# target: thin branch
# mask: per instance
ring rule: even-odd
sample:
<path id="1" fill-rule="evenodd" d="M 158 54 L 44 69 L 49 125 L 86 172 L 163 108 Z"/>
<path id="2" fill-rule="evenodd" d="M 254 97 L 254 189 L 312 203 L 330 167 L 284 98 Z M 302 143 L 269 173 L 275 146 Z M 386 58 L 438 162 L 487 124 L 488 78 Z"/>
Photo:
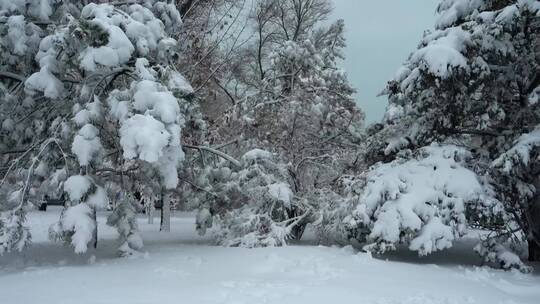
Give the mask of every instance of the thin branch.
<path id="1" fill-rule="evenodd" d="M 5 77 L 10 78 L 16 80 L 20 82 L 24 82 L 26 79 L 24 76 L 10 72 L 4 71 L 0 71 L 0 77 Z"/>
<path id="2" fill-rule="evenodd" d="M 188 180 L 182 179 L 180 178 L 179 180 L 190 185 L 197 190 L 204 192 L 214 197 L 218 197 L 218 195 L 205 189 L 198 186 L 192 182 Z"/>
<path id="3" fill-rule="evenodd" d="M 230 162 L 235 165 L 235 166 L 240 167 L 242 166 L 240 162 L 233 157 L 227 154 L 216 149 L 204 146 L 200 146 L 186 145 L 184 143 L 183 147 L 190 149 L 195 149 L 197 150 L 209 152 L 209 153 L 214 154 Z"/>

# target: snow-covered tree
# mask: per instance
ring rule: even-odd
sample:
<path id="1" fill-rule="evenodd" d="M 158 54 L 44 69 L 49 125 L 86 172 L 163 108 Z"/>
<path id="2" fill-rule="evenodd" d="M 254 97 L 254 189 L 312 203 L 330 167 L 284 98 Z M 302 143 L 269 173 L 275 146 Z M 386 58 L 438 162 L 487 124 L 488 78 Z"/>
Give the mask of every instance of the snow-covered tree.
<path id="1" fill-rule="evenodd" d="M 41 186 L 56 184 L 65 191 L 69 200 L 60 220 L 53 230 L 53 236 L 72 242 L 76 252 L 84 252 L 89 242 L 96 239 L 95 210 L 107 204 L 108 199 L 103 184 L 125 185 L 129 190 L 138 182 L 146 182 L 155 193 L 159 193 L 166 200 L 178 184 L 178 169 L 185 156 L 181 146 L 182 129 L 186 121 L 191 124 L 196 108 L 187 98 L 194 90 L 171 62 L 177 52 L 177 42 L 174 38 L 182 23 L 179 12 L 174 5 L 164 1 L 145 1 L 138 4 L 120 2 L 83 5 L 88 1 L 35 1 L 18 2 L 4 1 L 0 6 L 0 16 L 6 20 L 2 25 L 2 59 L 0 75 L 8 85 L 1 87 L 2 107 L 11 107 L 10 111 L 2 111 L 1 118 L 4 132 L 10 136 L 2 139 L 2 147 L 14 147 L 2 157 L 9 170 L 3 173 L 2 194 L 20 202 L 12 206 L 2 202 L 7 210 L 2 212 L 0 237 L 9 241 L 10 247 L 20 248 L 27 234 L 23 227 L 24 211 L 34 197 L 52 193 L 51 187 Z M 135 235 L 130 202 L 123 198 L 109 222 L 117 226 L 128 247 L 137 250 L 141 243 L 128 241 Z M 65 173 L 59 181 L 59 174 L 48 175 L 59 170 Z M 162 230 L 170 229 L 166 216 Z M 13 35 L 22 35 L 23 39 L 15 40 Z M 160 181 L 153 184 L 147 180 Z"/>
<path id="2" fill-rule="evenodd" d="M 323 23 L 331 12 L 330 2 L 323 0 L 311 1 L 301 0 L 257 1 L 250 18 L 256 40 L 244 48 L 237 60 L 235 85 L 242 88 L 238 96 L 233 96 L 233 107 L 219 120 L 220 128 L 210 136 L 224 142 L 239 140 L 239 144 L 228 148 L 232 154 L 241 155 L 250 149 L 258 147 L 278 154 L 280 158 L 289 164 L 288 170 L 290 177 L 292 191 L 300 197 L 313 193 L 317 189 L 333 187 L 335 182 L 343 173 L 356 165 L 356 151 L 362 139 L 363 114 L 357 107 L 353 99 L 354 90 L 348 82 L 345 72 L 337 66 L 343 57 L 342 50 L 345 46 L 343 20 L 328 24 Z M 302 236 L 303 227 L 296 227 L 294 235 L 297 239 Z"/>
<path id="3" fill-rule="evenodd" d="M 482 243 L 490 246 L 477 249 L 489 261 L 500 259 L 504 265 L 518 265 L 504 260 L 509 249 L 516 249 L 516 243 L 529 240 L 529 259 L 537 261 L 540 257 L 538 243 L 538 229 L 540 222 L 536 197 L 536 159 L 535 130 L 540 120 L 536 101 L 540 84 L 538 48 L 540 25 L 540 5 L 538 1 L 491 1 L 443 0 L 438 8 L 438 19 L 434 30 L 426 32 L 417 50 L 413 52 L 386 89 L 390 102 L 383 123 L 372 127 L 366 157 L 369 165 L 378 162 L 392 163 L 407 151 L 415 155 L 433 142 L 460 144 L 472 152 L 472 158 L 465 166 L 491 185 L 493 197 L 500 203 L 474 206 L 468 214 L 469 222 L 495 231 L 494 237 Z"/>

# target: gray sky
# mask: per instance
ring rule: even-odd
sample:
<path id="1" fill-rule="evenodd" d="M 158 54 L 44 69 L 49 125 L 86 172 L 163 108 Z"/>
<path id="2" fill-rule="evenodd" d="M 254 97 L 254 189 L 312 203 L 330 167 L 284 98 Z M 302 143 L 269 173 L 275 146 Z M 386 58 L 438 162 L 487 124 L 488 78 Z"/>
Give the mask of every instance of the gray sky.
<path id="1" fill-rule="evenodd" d="M 435 17 L 435 9 L 440 0 L 333 0 L 335 8 L 335 18 L 341 18 L 345 20 L 347 42 L 346 59 L 344 66 L 353 85 L 358 91 L 357 100 L 359 105 L 366 114 L 366 121 L 369 123 L 381 120 L 386 106 L 386 97 L 375 97 L 385 86 L 386 82 L 392 78 L 411 51 L 415 49 L 422 36 L 424 30 L 433 28 Z"/>

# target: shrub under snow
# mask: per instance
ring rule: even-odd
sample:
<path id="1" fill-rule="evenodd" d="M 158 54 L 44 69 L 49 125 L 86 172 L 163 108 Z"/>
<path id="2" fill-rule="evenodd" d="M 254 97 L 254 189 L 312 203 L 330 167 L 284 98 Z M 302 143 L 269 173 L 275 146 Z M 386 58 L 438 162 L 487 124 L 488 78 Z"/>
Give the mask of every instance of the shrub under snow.
<path id="1" fill-rule="evenodd" d="M 197 228 L 200 233 L 205 233 L 207 228 L 212 227 L 212 231 L 218 244 L 226 246 L 252 247 L 281 246 L 285 245 L 293 227 L 308 214 L 308 210 L 303 210 L 287 182 L 286 167 L 276 161 L 271 153 L 258 149 L 247 152 L 241 159 L 242 168 L 238 169 L 232 169 L 225 167 L 207 170 L 201 182 L 216 195 L 210 198 L 210 203 L 199 211 L 197 218 Z M 302 214 L 296 217 L 291 214 Z M 300 212 L 294 213 L 293 209 Z"/>
<path id="2" fill-rule="evenodd" d="M 420 149 L 409 159 L 399 158 L 392 162 L 377 164 L 367 172 L 365 189 L 358 198 L 358 203 L 349 221 L 353 221 L 357 228 L 367 228 L 368 233 L 363 241 L 368 242 L 366 249 L 382 252 L 393 248 L 399 243 L 407 243 L 410 249 L 424 255 L 450 247 L 455 239 L 465 234 L 467 226 L 465 214 L 466 204 L 484 198 L 484 189 L 476 174 L 464 167 L 464 161 L 471 156 L 465 149 L 450 145 L 443 146 L 434 144 Z"/>

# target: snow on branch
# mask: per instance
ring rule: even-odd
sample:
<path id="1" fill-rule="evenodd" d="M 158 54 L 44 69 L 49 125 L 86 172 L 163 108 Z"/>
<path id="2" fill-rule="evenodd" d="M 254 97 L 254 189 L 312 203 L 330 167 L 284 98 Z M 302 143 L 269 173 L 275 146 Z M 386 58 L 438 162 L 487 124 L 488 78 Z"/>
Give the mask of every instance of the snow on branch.
<path id="1" fill-rule="evenodd" d="M 501 169 L 504 173 L 509 173 L 518 166 L 527 166 L 531 159 L 531 155 L 534 149 L 540 146 L 540 127 L 536 127 L 532 132 L 524 134 L 517 139 L 514 146 L 493 161 L 492 166 Z"/>
<path id="2" fill-rule="evenodd" d="M 201 151 L 205 151 L 218 156 L 228 161 L 234 165 L 239 168 L 242 167 L 241 163 L 233 157 L 225 153 L 210 147 L 203 146 L 199 146 L 187 145 L 182 145 L 182 146 L 189 149 L 193 149 Z"/>

